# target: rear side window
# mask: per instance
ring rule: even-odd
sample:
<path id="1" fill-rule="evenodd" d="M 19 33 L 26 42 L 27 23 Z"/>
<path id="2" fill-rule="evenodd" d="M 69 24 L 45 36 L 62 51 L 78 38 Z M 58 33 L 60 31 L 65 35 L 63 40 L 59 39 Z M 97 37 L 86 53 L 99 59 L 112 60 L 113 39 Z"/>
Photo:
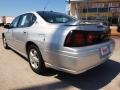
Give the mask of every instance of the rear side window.
<path id="1" fill-rule="evenodd" d="M 18 27 L 29 27 L 33 25 L 36 20 L 36 16 L 34 14 L 31 13 L 27 14 L 21 15 L 20 21 L 19 22 Z"/>
<path id="2" fill-rule="evenodd" d="M 71 17 L 65 14 L 60 13 L 56 12 L 40 11 L 36 12 L 46 21 L 50 23 L 63 23 L 72 22 L 76 20 Z"/>

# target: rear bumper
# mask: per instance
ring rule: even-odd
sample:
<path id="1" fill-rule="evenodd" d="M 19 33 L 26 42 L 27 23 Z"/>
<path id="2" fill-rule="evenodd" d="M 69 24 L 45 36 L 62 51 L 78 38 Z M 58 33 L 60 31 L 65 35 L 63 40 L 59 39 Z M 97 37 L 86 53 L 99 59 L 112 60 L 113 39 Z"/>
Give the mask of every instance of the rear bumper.
<path id="1" fill-rule="evenodd" d="M 67 72 L 74 74 L 78 74 L 86 71 L 94 67 L 99 65 L 107 60 L 108 60 L 109 57 L 113 51 L 114 47 L 114 42 L 115 41 L 111 40 L 108 42 L 97 45 L 90 46 L 86 47 L 78 48 L 67 48 L 67 47 L 63 50 L 65 51 L 49 52 L 49 53 L 51 61 L 50 61 L 51 63 L 50 64 L 46 63 L 53 68 Z M 108 46 L 109 49 L 109 53 L 104 56 L 101 56 L 100 49 L 101 48 L 106 46 Z"/>

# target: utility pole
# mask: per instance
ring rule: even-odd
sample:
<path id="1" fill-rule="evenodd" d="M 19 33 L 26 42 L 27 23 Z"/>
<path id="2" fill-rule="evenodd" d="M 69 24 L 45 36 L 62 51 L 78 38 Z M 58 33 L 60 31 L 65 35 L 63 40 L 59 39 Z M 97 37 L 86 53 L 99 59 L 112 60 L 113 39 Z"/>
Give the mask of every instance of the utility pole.
<path id="1" fill-rule="evenodd" d="M 71 1 L 69 0 L 68 3 L 68 15 L 70 15 L 70 5 Z"/>
<path id="2" fill-rule="evenodd" d="M 88 6 L 89 8 L 88 4 L 88 0 L 85 0 L 85 5 L 86 3 L 85 7 L 86 5 L 86 21 L 88 17 Z"/>

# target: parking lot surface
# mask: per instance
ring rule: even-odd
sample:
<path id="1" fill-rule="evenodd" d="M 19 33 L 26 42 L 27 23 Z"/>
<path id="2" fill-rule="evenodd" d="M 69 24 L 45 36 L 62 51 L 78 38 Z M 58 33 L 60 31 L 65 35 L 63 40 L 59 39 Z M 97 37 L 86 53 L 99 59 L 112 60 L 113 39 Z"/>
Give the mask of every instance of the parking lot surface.
<path id="1" fill-rule="evenodd" d="M 120 36 L 117 36 L 113 37 L 116 43 L 115 51 L 108 61 L 103 64 L 84 73 L 77 75 L 73 75 L 65 73 L 51 69 L 47 69 L 47 73 L 46 71 L 45 75 L 39 75 L 33 72 L 30 67 L 28 61 L 18 54 L 12 50 L 5 50 L 2 45 L 1 35 L 0 37 L 0 90 L 34 90 L 32 89 L 37 90 L 81 90 L 79 89 L 88 90 L 95 90 L 99 89 L 106 90 L 120 90 Z M 3 31 L 0 27 L 0 33 Z"/>

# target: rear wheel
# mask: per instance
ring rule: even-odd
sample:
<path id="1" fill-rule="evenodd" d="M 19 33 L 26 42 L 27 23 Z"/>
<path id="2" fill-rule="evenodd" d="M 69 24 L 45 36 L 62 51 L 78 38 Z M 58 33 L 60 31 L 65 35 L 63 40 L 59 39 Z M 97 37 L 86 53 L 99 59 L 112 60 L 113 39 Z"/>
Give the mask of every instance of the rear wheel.
<path id="1" fill-rule="evenodd" d="M 5 49 L 9 49 L 9 47 L 7 43 L 6 39 L 3 35 L 2 39 L 3 41 L 3 46 Z"/>
<path id="2" fill-rule="evenodd" d="M 38 47 L 34 45 L 30 45 L 28 48 L 28 53 L 29 63 L 33 71 L 39 74 L 43 74 L 45 71 L 45 67 L 44 62 L 42 58 L 41 54 Z"/>

